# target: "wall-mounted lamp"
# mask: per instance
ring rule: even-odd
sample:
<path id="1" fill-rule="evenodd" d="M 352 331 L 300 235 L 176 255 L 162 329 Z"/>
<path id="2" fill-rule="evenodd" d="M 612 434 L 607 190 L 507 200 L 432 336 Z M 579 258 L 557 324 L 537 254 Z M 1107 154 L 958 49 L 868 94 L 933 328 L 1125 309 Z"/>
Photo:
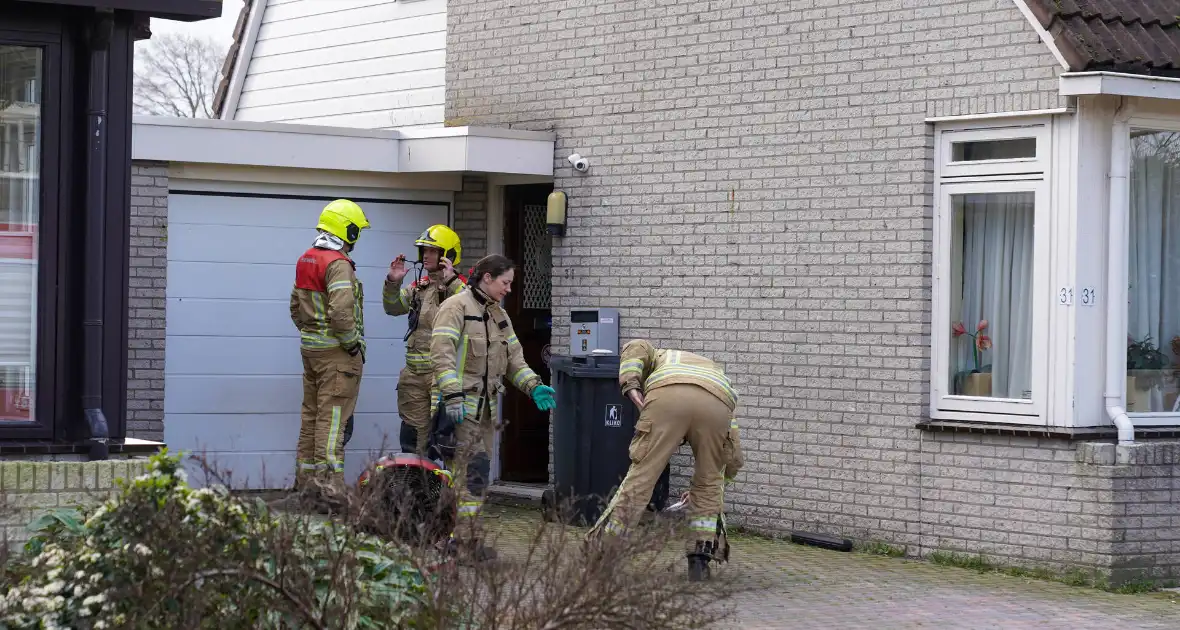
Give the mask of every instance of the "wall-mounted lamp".
<path id="1" fill-rule="evenodd" d="M 560 237 L 564 235 L 567 210 L 567 198 L 565 193 L 561 191 L 554 191 L 548 196 L 547 205 L 546 224 L 547 232 L 551 235 Z"/>

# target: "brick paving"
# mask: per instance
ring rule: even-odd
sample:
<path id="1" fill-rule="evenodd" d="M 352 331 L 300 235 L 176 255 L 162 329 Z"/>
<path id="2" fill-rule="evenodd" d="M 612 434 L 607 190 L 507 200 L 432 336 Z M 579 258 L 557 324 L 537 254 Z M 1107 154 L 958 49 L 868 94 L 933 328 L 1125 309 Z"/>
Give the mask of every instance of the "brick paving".
<path id="1" fill-rule="evenodd" d="M 788 628 L 895 629 L 921 628 L 954 629 L 1031 628 L 1073 630 L 1107 628 L 1180 629 L 1180 595 L 1169 593 L 1124 595 L 1041 580 L 942 566 L 916 560 L 831 551 L 743 535 L 733 536 L 733 561 L 714 575 L 731 579 L 743 590 L 733 601 L 737 614 L 723 627 L 747 630 Z M 534 511 L 492 505 L 489 509 L 488 527 L 499 534 L 497 546 L 511 555 L 511 548 L 541 517 Z"/>

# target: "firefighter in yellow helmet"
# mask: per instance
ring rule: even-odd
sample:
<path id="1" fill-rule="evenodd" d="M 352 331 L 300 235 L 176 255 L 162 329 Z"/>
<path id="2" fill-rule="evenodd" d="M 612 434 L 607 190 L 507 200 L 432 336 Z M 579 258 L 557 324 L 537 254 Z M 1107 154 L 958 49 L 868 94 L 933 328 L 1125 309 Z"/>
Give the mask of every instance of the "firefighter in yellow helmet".
<path id="1" fill-rule="evenodd" d="M 431 337 L 436 314 L 442 302 L 463 289 L 465 279 L 454 271 L 461 259 L 461 245 L 459 235 L 446 225 L 433 225 L 423 232 L 416 241 L 419 265 L 427 273 L 403 289 L 402 283 L 408 272 L 404 255 L 398 255 L 391 265 L 383 289 L 383 306 L 386 313 L 392 316 L 408 315 L 405 342 L 406 364 L 400 373 L 398 381 L 398 411 L 401 421 L 399 440 L 402 452 L 424 454 L 428 433 L 433 385 L 430 352 Z"/>
<path id="2" fill-rule="evenodd" d="M 490 451 L 496 417 L 497 396 L 504 391 L 505 377 L 518 389 L 531 397 L 538 408 L 547 411 L 555 407 L 554 393 L 525 362 L 522 347 L 500 302 L 510 291 L 514 276 L 514 264 L 503 255 L 488 255 L 475 264 L 466 290 L 444 302 L 436 314 L 431 342 L 431 361 L 439 396 L 431 401 L 440 412 L 436 421 L 435 435 L 446 434 L 453 428 L 454 451 L 444 453 L 459 498 L 457 531 L 452 539 L 452 549 L 462 543 L 479 558 L 486 559 L 495 553 L 467 535 L 466 530 L 480 514 L 490 479 Z"/>
<path id="3" fill-rule="evenodd" d="M 341 198 L 326 205 L 320 214 L 314 244 L 297 260 L 294 286 L 290 298 L 290 317 L 300 333 L 303 368 L 303 396 L 300 431 L 297 444 L 296 490 L 314 492 L 327 500 L 343 489 L 343 446 L 356 404 L 365 356 L 362 286 L 355 274 L 355 264 L 349 256 L 363 230 L 371 227 L 359 205 Z"/>
<path id="4" fill-rule="evenodd" d="M 708 358 L 687 351 L 658 349 L 646 340 L 633 340 L 624 345 L 620 358 L 619 382 L 622 393 L 641 410 L 629 451 L 631 465 L 618 490 L 589 535 L 620 534 L 638 521 L 650 499 L 654 487 L 668 462 L 685 440 L 691 445 L 695 462 L 688 499 L 689 532 L 686 551 L 690 579 L 699 580 L 709 576 L 709 560 L 727 560 L 729 555 L 723 516 L 723 484 L 731 481 L 743 464 L 734 413 L 738 395 L 721 367 Z"/>

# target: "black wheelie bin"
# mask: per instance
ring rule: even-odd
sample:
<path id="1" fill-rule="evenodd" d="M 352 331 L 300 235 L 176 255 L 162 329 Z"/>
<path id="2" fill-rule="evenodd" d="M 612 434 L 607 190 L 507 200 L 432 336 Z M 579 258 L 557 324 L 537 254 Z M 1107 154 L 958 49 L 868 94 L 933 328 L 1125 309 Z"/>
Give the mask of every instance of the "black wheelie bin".
<path id="1" fill-rule="evenodd" d="M 569 524 L 590 525 L 595 523 L 625 476 L 630 464 L 629 449 L 639 412 L 635 405 L 620 394 L 618 382 L 620 359 L 617 354 L 579 357 L 553 357 L 550 364 L 557 404 L 553 421 L 553 449 L 554 485 L 546 490 L 542 498 L 545 519 L 552 521 L 559 516 Z M 660 511 L 666 506 L 669 494 L 670 466 L 666 466 L 652 494 L 648 511 Z"/>

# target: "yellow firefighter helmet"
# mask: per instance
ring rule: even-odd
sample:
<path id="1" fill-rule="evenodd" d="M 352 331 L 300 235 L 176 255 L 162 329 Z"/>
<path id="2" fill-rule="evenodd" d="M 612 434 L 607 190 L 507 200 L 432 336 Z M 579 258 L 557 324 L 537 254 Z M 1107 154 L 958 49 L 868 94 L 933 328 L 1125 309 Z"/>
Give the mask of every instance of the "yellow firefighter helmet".
<path id="1" fill-rule="evenodd" d="M 335 236 L 350 244 L 355 244 L 362 230 L 371 227 L 363 211 L 359 205 L 347 199 L 338 199 L 325 206 L 320 215 L 317 228 Z"/>
<path id="2" fill-rule="evenodd" d="M 442 250 L 442 256 L 450 260 L 453 267 L 458 267 L 461 255 L 461 245 L 459 235 L 446 225 L 438 224 L 426 229 L 415 242 L 419 249 L 419 259 L 421 261 L 424 247 L 432 247 Z"/>

